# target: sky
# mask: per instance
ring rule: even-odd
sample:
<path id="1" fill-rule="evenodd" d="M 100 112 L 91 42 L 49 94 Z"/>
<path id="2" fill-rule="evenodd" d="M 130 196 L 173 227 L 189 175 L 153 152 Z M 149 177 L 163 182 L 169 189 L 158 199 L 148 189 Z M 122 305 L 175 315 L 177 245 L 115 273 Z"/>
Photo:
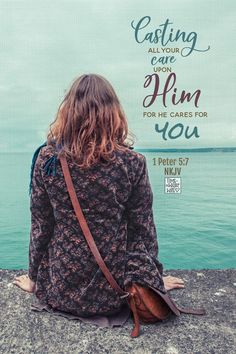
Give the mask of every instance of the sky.
<path id="1" fill-rule="evenodd" d="M 115 89 L 127 116 L 130 131 L 136 135 L 136 148 L 183 148 L 236 146 L 235 97 L 235 36 L 236 32 L 234 15 L 235 1 L 189 0 L 154 0 L 147 1 L 133 0 L 122 1 L 112 0 L 43 0 L 39 2 L 30 0 L 0 0 L 0 152 L 32 152 L 45 141 L 50 123 L 54 120 L 59 105 L 74 79 L 85 73 L 97 73 L 107 78 Z M 169 19 L 174 32 L 178 29 L 187 33 L 197 32 L 196 48 L 205 49 L 210 45 L 210 50 L 203 52 L 194 51 L 187 57 L 176 56 L 176 60 L 171 67 L 177 78 L 176 83 L 177 92 L 184 90 L 192 93 L 197 89 L 201 89 L 198 108 L 194 107 L 193 101 L 172 106 L 168 95 L 168 108 L 163 107 L 161 95 L 157 98 L 151 107 L 145 109 L 142 105 L 144 97 L 152 93 L 153 87 L 144 88 L 145 76 L 154 73 L 150 60 L 154 54 L 148 53 L 149 48 L 165 48 L 159 44 L 152 44 L 147 41 L 139 44 L 135 39 L 135 32 L 131 25 L 132 20 L 136 25 L 143 16 L 150 16 L 150 23 L 139 34 L 143 37 L 145 32 L 152 32 Z M 207 117 L 203 118 L 151 118 L 143 117 L 143 111 L 158 112 L 195 112 L 207 112 Z M 196 125 L 199 137 L 194 136 L 188 139 L 184 135 L 174 138 L 180 129 L 192 131 Z M 155 130 L 157 123 L 160 130 L 168 123 L 167 140 Z M 158 73 L 160 81 L 159 94 L 169 73 Z M 166 48 L 182 48 L 187 45 L 180 41 L 166 46 Z M 173 132 L 171 140 L 169 129 Z M 180 128 L 173 128 L 178 123 Z"/>

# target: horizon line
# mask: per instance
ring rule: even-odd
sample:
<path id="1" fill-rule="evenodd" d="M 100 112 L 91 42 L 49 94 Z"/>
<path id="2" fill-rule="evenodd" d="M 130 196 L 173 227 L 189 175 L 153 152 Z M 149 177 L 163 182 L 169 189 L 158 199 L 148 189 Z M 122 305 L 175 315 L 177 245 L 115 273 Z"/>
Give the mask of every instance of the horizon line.
<path id="1" fill-rule="evenodd" d="M 132 147 L 132 149 L 140 151 L 148 152 L 149 151 L 169 152 L 186 151 L 192 151 L 190 152 L 198 151 L 196 152 L 203 151 L 207 151 L 226 150 L 235 150 L 236 152 L 236 146 L 232 146 L 234 147 L 204 147 L 198 148 L 200 147 L 192 148 L 152 148 L 136 147 Z M 33 149 L 32 151 L 0 151 L 0 154 L 4 154 L 23 153 L 32 153 Z"/>
<path id="2" fill-rule="evenodd" d="M 236 150 L 236 146 L 232 146 L 234 147 L 204 147 L 198 148 L 200 147 L 192 148 L 136 148 L 134 147 L 135 150 L 144 151 L 165 151 L 169 152 L 174 151 L 172 152 L 181 151 L 193 151 L 191 152 L 198 151 L 208 151 L 225 150 Z"/>

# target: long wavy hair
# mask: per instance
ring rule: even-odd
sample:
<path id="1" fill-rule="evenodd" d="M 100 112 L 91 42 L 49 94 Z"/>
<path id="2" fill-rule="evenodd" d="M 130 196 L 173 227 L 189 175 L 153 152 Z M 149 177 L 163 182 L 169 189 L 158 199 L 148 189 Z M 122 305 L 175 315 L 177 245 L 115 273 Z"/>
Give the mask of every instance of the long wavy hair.
<path id="1" fill-rule="evenodd" d="M 50 129 L 47 135 L 47 144 L 56 143 L 63 147 L 60 153 L 63 153 L 68 156 L 82 168 L 87 168 L 101 159 L 108 161 L 112 161 L 115 157 L 113 153 L 116 150 L 125 151 L 131 147 L 134 143 L 135 134 L 129 132 L 127 121 L 125 114 L 117 96 L 111 84 L 102 76 L 95 74 L 84 74 L 74 80 L 73 84 L 66 94 L 58 109 L 55 120 L 50 125 Z"/>

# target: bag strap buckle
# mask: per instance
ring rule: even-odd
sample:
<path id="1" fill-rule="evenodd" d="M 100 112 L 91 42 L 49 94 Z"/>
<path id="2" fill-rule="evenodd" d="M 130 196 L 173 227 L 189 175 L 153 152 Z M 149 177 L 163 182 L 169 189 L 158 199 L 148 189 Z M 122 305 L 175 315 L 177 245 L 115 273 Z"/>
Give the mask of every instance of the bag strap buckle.
<path id="1" fill-rule="evenodd" d="M 126 298 L 130 296 L 130 294 L 131 293 L 127 292 L 119 297 L 122 298 L 120 299 Z"/>

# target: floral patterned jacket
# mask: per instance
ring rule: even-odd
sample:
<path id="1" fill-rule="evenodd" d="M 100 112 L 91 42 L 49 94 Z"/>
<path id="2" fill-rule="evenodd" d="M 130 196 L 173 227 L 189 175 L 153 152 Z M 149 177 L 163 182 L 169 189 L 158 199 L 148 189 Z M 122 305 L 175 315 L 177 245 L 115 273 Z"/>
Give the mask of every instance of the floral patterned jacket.
<path id="1" fill-rule="evenodd" d="M 30 197 L 31 225 L 29 249 L 29 267 L 28 274 L 31 280 L 36 282 L 35 296 L 42 302 L 46 303 L 56 309 L 83 316 L 98 314 L 107 314 L 118 311 L 126 300 L 121 298 L 107 281 L 98 266 L 88 246 L 81 230 L 73 209 L 66 186 L 60 163 L 57 159 L 57 150 L 54 144 L 41 147 L 38 153 L 32 174 L 31 196 Z M 158 259 L 158 250 L 157 235 L 152 212 L 153 195 L 148 175 L 147 165 L 145 156 L 128 148 L 126 152 L 115 151 L 115 160 L 107 165 L 100 162 L 86 170 L 81 169 L 69 159 L 68 164 L 77 195 L 89 227 L 99 250 L 106 264 L 118 283 L 122 288 L 132 282 L 153 286 L 166 293 L 163 281 L 163 266 Z M 50 166 L 53 161 L 55 167 L 50 174 Z"/>

